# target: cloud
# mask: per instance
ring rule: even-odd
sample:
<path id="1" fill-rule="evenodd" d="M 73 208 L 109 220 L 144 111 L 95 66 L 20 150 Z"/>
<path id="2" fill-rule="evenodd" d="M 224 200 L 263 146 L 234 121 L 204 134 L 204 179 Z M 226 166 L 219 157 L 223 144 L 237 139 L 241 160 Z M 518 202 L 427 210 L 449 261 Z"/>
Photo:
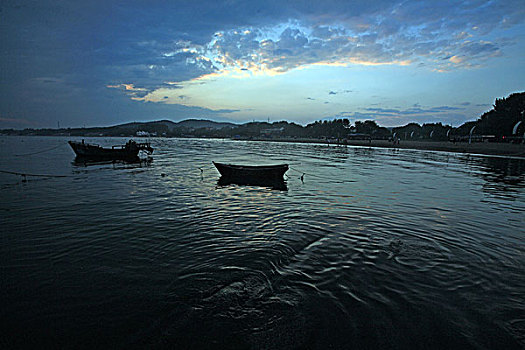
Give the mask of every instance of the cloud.
<path id="1" fill-rule="evenodd" d="M 448 106 L 436 106 L 423 108 L 418 103 L 413 106 L 405 109 L 399 108 L 376 108 L 368 107 L 364 108 L 360 111 L 353 112 L 352 114 L 345 114 L 349 117 L 360 120 L 371 119 L 378 121 L 379 125 L 390 126 L 397 126 L 404 125 L 410 122 L 428 123 L 429 122 L 441 122 L 450 124 L 456 126 L 472 118 L 469 114 L 465 112 L 463 108 Z"/>
<path id="2" fill-rule="evenodd" d="M 276 74 L 311 64 L 362 64 L 366 65 L 383 64 L 420 64 L 439 71 L 479 66 L 484 60 L 501 54 L 501 47 L 482 37 L 501 27 L 504 19 L 509 16 L 497 3 L 483 4 L 483 10 L 469 4 L 450 6 L 437 1 L 403 2 L 380 1 L 365 5 L 361 3 L 351 4 L 335 1 L 319 6 L 271 2 L 265 6 L 244 4 L 233 10 L 234 17 L 241 16 L 242 11 L 253 13 L 254 9 L 264 15 L 250 24 L 232 26 L 204 35 L 187 35 L 183 38 L 174 36 L 172 40 L 144 40 L 133 44 L 137 50 L 150 60 L 149 66 L 138 55 L 136 59 L 151 71 L 148 75 L 150 82 L 137 79 L 136 84 L 147 87 L 155 80 L 155 76 L 174 74 L 179 82 L 215 72 L 250 72 L 254 74 Z M 212 19 L 221 28 L 225 16 Z M 519 15 L 513 15 L 513 21 L 504 23 L 519 23 Z M 232 10 L 229 5 L 212 6 Z M 440 57 L 448 57 L 446 62 Z"/>
<path id="3" fill-rule="evenodd" d="M 500 27 L 502 23 L 491 18 L 485 23 L 480 23 L 480 18 L 487 18 L 486 14 L 473 6 L 462 5 L 456 8 L 433 1 L 426 1 L 417 4 L 385 2 L 385 7 L 378 12 L 370 13 L 368 17 L 345 16 L 340 10 L 348 7 L 341 3 L 335 2 L 323 7 L 326 16 L 320 18 L 301 6 L 294 10 L 298 18 L 265 26 L 240 26 L 230 29 L 217 31 L 208 37 L 208 41 L 199 43 L 191 40 L 175 40 L 168 49 L 156 41 L 143 43 L 143 47 L 150 47 L 163 60 L 150 66 L 149 70 L 160 70 L 164 74 L 171 72 L 174 64 L 195 77 L 216 73 L 248 77 L 261 74 L 280 74 L 296 68 L 319 64 L 326 65 L 416 65 L 439 71 L 477 67 L 490 58 L 502 55 L 501 46 L 482 37 Z M 490 8 L 494 7 L 493 17 L 502 19 L 505 15 L 498 7 L 488 4 Z M 369 6 L 352 7 L 365 14 Z"/>
<path id="4" fill-rule="evenodd" d="M 240 112 L 242 111 L 239 109 L 220 109 L 212 111 L 219 114 L 226 114 Z"/>
<path id="5" fill-rule="evenodd" d="M 347 93 L 351 93 L 353 91 L 351 90 L 338 90 L 336 91 L 332 90 L 327 94 L 332 95 L 334 95 Z"/>
<path id="6" fill-rule="evenodd" d="M 15 126 L 23 125 L 27 126 L 34 125 L 34 123 L 28 120 L 19 118 L 8 118 L 0 117 L 0 125 L 17 125 Z"/>
<path id="7" fill-rule="evenodd" d="M 454 55 L 455 56 L 450 57 L 449 60 L 451 62 L 455 64 L 459 64 L 463 62 L 464 61 L 466 57 L 464 56 L 462 57 Z"/>
<path id="8" fill-rule="evenodd" d="M 77 66 L 91 76 L 90 69 L 96 69 L 107 77 L 105 84 L 115 85 L 128 82 L 150 91 L 169 81 L 178 83 L 209 74 L 220 72 L 260 74 L 277 74 L 314 64 L 335 65 L 359 64 L 364 65 L 420 65 L 438 71 L 477 67 L 488 59 L 502 54 L 502 47 L 488 37 L 498 28 L 507 28 L 523 22 L 524 11 L 519 0 L 474 1 L 459 3 L 454 6 L 435 0 L 402 2 L 381 0 L 366 2 L 330 1 L 320 4 L 271 0 L 263 3 L 211 1 L 202 0 L 197 3 L 158 3 L 146 5 L 139 2 L 113 8 L 114 22 L 95 22 L 107 5 L 101 4 L 60 3 L 59 7 L 64 16 L 49 16 L 50 26 L 63 36 L 55 36 L 59 44 L 69 49 L 71 57 L 82 57 L 86 64 Z M 37 11 L 7 9 L 6 22 L 12 28 L 43 28 L 45 15 L 57 12 L 56 6 L 51 6 L 44 1 Z M 41 51 L 46 58 L 57 54 L 55 49 L 37 40 L 45 49 Z M 83 13 L 82 20 L 73 20 L 73 13 Z M 143 95 L 137 90 L 133 95 L 127 90 L 131 98 Z M 28 35 L 37 37 L 38 32 L 32 30 Z M 134 18 L 136 22 L 126 22 L 123 18 Z"/>
<path id="9" fill-rule="evenodd" d="M 152 89 L 149 89 L 141 87 L 135 87 L 134 84 L 128 83 L 120 83 L 122 84 L 110 85 L 112 84 L 106 85 L 107 88 L 114 89 L 118 89 L 125 92 L 125 93 L 133 99 L 138 99 L 142 98 L 152 91 Z"/>
<path id="10" fill-rule="evenodd" d="M 434 107 L 427 110 L 427 112 L 436 112 L 453 111 L 462 110 L 463 108 L 456 107 L 450 106 L 440 106 L 438 107 Z"/>
<path id="11" fill-rule="evenodd" d="M 183 88 L 189 83 L 206 85 L 212 82 L 202 77 L 249 79 L 261 76 L 274 76 L 322 65 L 329 67 L 347 67 L 351 70 L 358 66 L 379 69 L 388 66 L 411 66 L 421 70 L 445 72 L 481 67 L 500 57 L 515 59 L 508 55 L 511 45 L 523 45 L 523 27 L 525 12 L 522 0 L 465 1 L 453 4 L 436 0 L 409 1 L 393 0 L 356 1 L 334 0 L 316 2 L 271 0 L 265 1 L 227 1 L 205 0 L 194 2 L 128 2 L 125 6 L 107 2 L 52 1 L 43 0 L 29 6 L 18 6 L 14 1 L 2 5 L 3 47 L 0 64 L 7 68 L 1 78 L 1 114 L 19 110 L 25 115 L 35 115 L 55 126 L 56 119 L 78 114 L 80 122 L 90 115 L 101 115 L 99 121 L 115 120 L 119 108 L 129 114 L 172 116 L 171 111 L 185 117 L 186 109 L 177 104 L 165 106 L 171 97 L 179 95 L 189 96 Z M 146 103 L 146 96 L 163 89 L 182 91 L 159 95 L 157 103 Z M 335 84 L 322 87 L 317 95 L 307 92 L 300 96 L 321 96 L 332 87 L 337 94 L 344 93 Z M 100 106 L 86 103 L 86 113 L 80 116 L 78 105 L 84 101 L 98 101 Z M 191 109 L 192 115 L 217 115 L 205 109 Z M 362 92 L 357 81 L 354 88 Z"/>
<path id="12" fill-rule="evenodd" d="M 421 108 L 417 103 L 415 106 L 404 110 L 392 108 L 388 109 L 384 108 L 365 108 L 366 111 L 375 113 L 378 115 L 390 115 L 394 114 L 399 115 L 412 115 L 434 113 L 439 113 L 451 111 L 455 111 L 462 110 L 462 108 L 450 106 L 442 106 L 425 108 Z"/>

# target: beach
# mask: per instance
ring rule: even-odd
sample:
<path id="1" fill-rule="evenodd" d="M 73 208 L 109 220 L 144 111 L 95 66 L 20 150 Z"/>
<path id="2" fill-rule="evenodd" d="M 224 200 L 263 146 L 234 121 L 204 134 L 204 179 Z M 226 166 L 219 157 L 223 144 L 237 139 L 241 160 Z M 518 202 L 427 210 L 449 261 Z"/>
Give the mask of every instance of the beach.
<path id="1" fill-rule="evenodd" d="M 348 140 L 345 145 L 352 146 L 377 147 L 399 149 L 410 149 L 438 151 L 475 154 L 520 157 L 525 157 L 525 144 L 502 143 L 488 142 L 477 142 L 471 143 L 463 142 L 429 141 L 400 141 L 400 143 L 394 145 L 393 142 L 386 140 Z M 282 139 L 257 139 L 257 141 L 297 142 L 306 143 L 314 143 L 336 145 L 338 144 L 336 140 L 310 139 L 298 139 L 284 138 Z"/>
<path id="2" fill-rule="evenodd" d="M 350 145 L 366 146 L 404 149 L 414 149 L 451 152 L 476 154 L 489 155 L 510 156 L 525 157 L 525 144 L 498 143 L 479 142 L 470 144 L 466 142 L 456 143 L 448 142 L 402 141 L 398 144 L 394 145 L 393 143 L 386 140 L 373 140 L 370 142 L 363 140 L 349 142 Z"/>

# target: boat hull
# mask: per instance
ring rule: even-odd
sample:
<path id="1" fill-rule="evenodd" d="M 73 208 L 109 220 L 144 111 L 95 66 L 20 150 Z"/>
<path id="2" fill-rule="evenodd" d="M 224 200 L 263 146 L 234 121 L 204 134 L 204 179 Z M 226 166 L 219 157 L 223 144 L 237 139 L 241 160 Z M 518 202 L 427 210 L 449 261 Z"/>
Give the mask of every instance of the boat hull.
<path id="1" fill-rule="evenodd" d="M 245 182 L 248 181 L 283 181 L 283 177 L 288 169 L 288 164 L 273 165 L 267 166 L 256 166 L 236 165 L 212 162 L 213 163 L 223 178 L 228 179 L 232 179 Z"/>
<path id="2" fill-rule="evenodd" d="M 152 163 L 153 159 L 149 157 L 147 158 L 141 158 L 137 156 L 136 158 L 120 159 L 99 159 L 95 158 L 85 157 L 76 156 L 73 162 L 74 166 L 83 166 L 83 167 L 95 165 L 113 164 L 117 163 L 126 164 L 137 164 L 141 165 L 148 166 Z"/>
<path id="3" fill-rule="evenodd" d="M 81 159 L 104 160 L 134 160 L 138 158 L 138 153 L 143 148 L 138 147 L 136 143 L 130 142 L 123 146 L 115 146 L 111 148 L 106 148 L 96 145 L 87 144 L 82 142 L 68 141 L 69 145 L 71 146 L 77 157 Z"/>

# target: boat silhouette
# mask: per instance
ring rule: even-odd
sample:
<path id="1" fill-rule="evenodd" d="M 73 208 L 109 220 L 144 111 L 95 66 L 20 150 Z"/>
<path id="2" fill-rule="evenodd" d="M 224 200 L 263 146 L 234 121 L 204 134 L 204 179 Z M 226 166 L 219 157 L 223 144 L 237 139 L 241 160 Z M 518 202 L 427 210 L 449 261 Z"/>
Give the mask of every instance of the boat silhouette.
<path id="1" fill-rule="evenodd" d="M 139 152 L 143 151 L 150 154 L 154 151 L 149 142 L 142 143 L 138 143 L 130 139 L 125 145 L 112 146 L 111 148 L 105 148 L 98 145 L 84 143 L 84 139 L 82 142 L 72 141 L 67 141 L 72 148 L 78 158 L 94 160 L 135 160 L 138 156 Z"/>
<path id="2" fill-rule="evenodd" d="M 284 175 L 288 169 L 288 164 L 256 166 L 250 165 L 236 165 L 213 162 L 213 163 L 221 175 L 217 185 L 224 186 L 234 184 L 248 186 L 258 186 L 267 187 L 280 190 L 287 190 L 286 183 L 283 178 Z"/>

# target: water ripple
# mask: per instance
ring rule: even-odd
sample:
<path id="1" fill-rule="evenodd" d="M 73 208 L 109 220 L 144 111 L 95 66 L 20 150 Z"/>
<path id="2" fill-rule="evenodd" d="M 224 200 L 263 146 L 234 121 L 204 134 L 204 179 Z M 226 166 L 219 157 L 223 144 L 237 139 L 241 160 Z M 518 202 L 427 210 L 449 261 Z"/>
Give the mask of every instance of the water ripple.
<path id="1" fill-rule="evenodd" d="M 2 229 L 3 316 L 10 315 L 8 344 L 45 345 L 66 343 L 69 347 L 232 348 L 355 348 L 523 348 L 525 320 L 522 316 L 525 261 L 522 226 L 525 209 L 525 181 L 523 160 L 459 155 L 447 153 L 302 144 L 186 139 L 152 139 L 155 152 L 152 163 L 136 165 L 104 164 L 85 166 L 72 164 L 72 152 L 59 147 L 53 155 L 37 154 L 29 162 L 10 158 L 11 152 L 26 153 L 66 141 L 59 138 L 4 138 L 11 146 L 0 149 L 1 165 L 14 170 L 41 172 L 48 170 L 73 177 L 20 181 L 11 175 L 0 174 Z M 211 160 L 233 163 L 290 163 L 298 171 L 288 171 L 287 192 L 258 186 L 217 185 L 218 175 Z M 111 138 L 95 140 L 103 145 L 123 142 Z"/>

